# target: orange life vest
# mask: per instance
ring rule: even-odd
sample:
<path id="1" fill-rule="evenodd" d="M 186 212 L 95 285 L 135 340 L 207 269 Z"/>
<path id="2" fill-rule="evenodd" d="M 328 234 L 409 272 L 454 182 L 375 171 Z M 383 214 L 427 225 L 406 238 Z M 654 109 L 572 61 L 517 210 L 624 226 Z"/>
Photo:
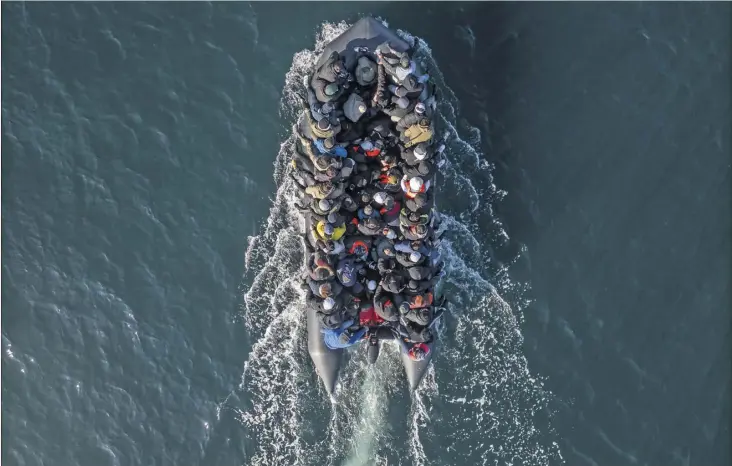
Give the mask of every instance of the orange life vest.
<path id="1" fill-rule="evenodd" d="M 431 292 L 429 292 L 422 295 L 418 295 L 410 297 L 409 302 L 410 309 L 421 308 L 426 307 L 432 304 L 433 300 L 433 296 Z"/>
<path id="2" fill-rule="evenodd" d="M 356 250 L 359 246 L 362 246 L 368 254 L 368 245 L 362 240 L 355 240 L 349 251 L 350 254 L 354 254 Z"/>
<path id="3" fill-rule="evenodd" d="M 361 326 L 371 326 L 380 324 L 384 322 L 384 321 L 375 311 L 374 307 L 369 307 L 369 308 L 359 313 L 359 322 Z"/>

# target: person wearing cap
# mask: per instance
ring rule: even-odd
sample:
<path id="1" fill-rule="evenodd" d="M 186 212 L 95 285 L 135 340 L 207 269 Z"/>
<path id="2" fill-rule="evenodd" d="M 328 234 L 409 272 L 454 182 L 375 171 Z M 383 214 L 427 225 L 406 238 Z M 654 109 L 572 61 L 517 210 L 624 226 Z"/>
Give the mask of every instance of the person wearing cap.
<path id="1" fill-rule="evenodd" d="M 327 215 L 326 221 L 319 221 L 316 225 L 317 238 L 323 241 L 330 239 L 331 240 L 339 240 L 345 234 L 346 228 L 344 221 L 336 213 L 332 212 Z M 335 224 L 330 222 L 331 219 L 336 220 Z"/>
<path id="2" fill-rule="evenodd" d="M 321 329 L 321 333 L 323 333 L 323 340 L 326 346 L 331 349 L 340 349 L 349 347 L 359 342 L 366 334 L 368 329 L 357 324 L 355 319 L 348 319 L 340 324 L 337 328 L 332 329 L 328 328 Z"/>
<path id="3" fill-rule="evenodd" d="M 337 296 L 342 290 L 342 285 L 336 281 L 330 280 L 322 281 L 318 281 L 308 277 L 306 281 L 313 295 L 324 299 Z"/>
<path id="4" fill-rule="evenodd" d="M 418 123 L 410 126 L 404 131 L 400 137 L 401 140 L 404 144 L 404 148 L 407 149 L 412 147 L 420 143 L 430 141 L 433 136 L 433 132 L 430 119 L 424 117 L 419 119 Z"/>
<path id="5" fill-rule="evenodd" d="M 413 111 L 400 119 L 396 126 L 396 130 L 401 133 L 405 132 L 410 126 L 415 125 L 419 123 L 420 119 L 426 118 L 426 105 L 422 102 L 418 102 L 415 106 Z"/>
<path id="6" fill-rule="evenodd" d="M 365 56 L 361 56 L 358 60 L 354 71 L 355 79 L 357 84 L 362 87 L 369 87 L 376 83 L 377 77 L 377 64 Z"/>
<path id="7" fill-rule="evenodd" d="M 426 143 L 421 143 L 416 145 L 413 149 L 409 150 L 403 150 L 401 154 L 401 158 L 406 165 L 413 166 L 417 165 L 424 161 L 430 160 L 432 157 L 432 151 L 430 146 Z"/>
<path id="8" fill-rule="evenodd" d="M 408 253 L 397 251 L 395 254 L 396 261 L 404 267 L 407 268 L 414 266 L 421 265 L 426 261 L 427 257 L 423 255 L 417 251 L 413 251 Z"/>

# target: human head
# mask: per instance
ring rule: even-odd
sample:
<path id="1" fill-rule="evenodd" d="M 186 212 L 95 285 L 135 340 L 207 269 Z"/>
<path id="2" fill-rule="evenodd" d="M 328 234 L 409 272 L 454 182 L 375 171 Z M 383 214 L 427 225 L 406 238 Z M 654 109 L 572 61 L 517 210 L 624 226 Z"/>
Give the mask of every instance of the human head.
<path id="1" fill-rule="evenodd" d="M 333 189 L 333 183 L 330 181 L 326 181 L 322 183 L 323 187 L 326 191 L 329 191 Z"/>
<path id="2" fill-rule="evenodd" d="M 317 123 L 317 126 L 319 130 L 326 131 L 330 129 L 331 129 L 331 125 L 329 119 L 325 118 L 321 118 Z"/>
<path id="3" fill-rule="evenodd" d="M 420 240 L 415 240 L 410 242 L 410 246 L 413 251 L 418 251 L 420 248 L 421 250 L 422 243 Z"/>
<path id="4" fill-rule="evenodd" d="M 414 251 L 410 254 L 409 258 L 410 262 L 417 263 L 421 258 L 422 257 L 420 252 L 416 251 Z"/>
<path id="5" fill-rule="evenodd" d="M 405 77 L 403 84 L 405 88 L 409 89 L 413 89 L 417 87 L 418 83 L 417 78 L 411 73 Z"/>
<path id="6" fill-rule="evenodd" d="M 368 139 L 365 139 L 365 140 L 361 142 L 360 146 L 363 150 L 368 151 L 373 150 L 374 147 L 372 142 Z"/>
<path id="7" fill-rule="evenodd" d="M 321 295 L 321 296 L 328 297 L 332 294 L 332 287 L 330 282 L 325 282 L 320 285 L 318 289 Z"/>
<path id="8" fill-rule="evenodd" d="M 325 87 L 324 92 L 326 96 L 333 96 L 338 92 L 340 88 L 338 84 L 336 83 L 330 83 Z"/>
<path id="9" fill-rule="evenodd" d="M 338 171 L 338 170 L 333 167 L 329 166 L 326 170 L 326 174 L 329 178 L 333 178 L 337 175 Z"/>
<path id="10" fill-rule="evenodd" d="M 410 308 L 409 303 L 405 301 L 406 302 L 402 302 L 399 306 L 399 311 L 401 314 L 405 314 L 409 312 Z"/>
<path id="11" fill-rule="evenodd" d="M 338 223 L 338 215 L 334 212 L 330 212 L 327 217 L 327 220 L 329 223 L 334 225 Z"/>
<path id="12" fill-rule="evenodd" d="M 373 280 L 369 280 L 367 283 L 367 287 L 369 291 L 373 291 L 375 290 L 377 285 L 375 281 Z"/>
<path id="13" fill-rule="evenodd" d="M 395 307 L 394 303 L 390 300 L 386 300 L 382 306 L 383 308 L 387 313 L 392 314 L 394 311 L 394 307 Z"/>
<path id="14" fill-rule="evenodd" d="M 324 231 L 326 235 L 331 235 L 333 234 L 335 230 L 333 225 L 330 223 L 326 223 L 324 227 Z"/>
<path id="15" fill-rule="evenodd" d="M 410 64 L 410 60 L 408 56 L 404 55 L 400 58 L 400 64 L 399 62 L 400 67 L 405 68 L 409 68 Z"/>
<path id="16" fill-rule="evenodd" d="M 336 243 L 332 240 L 327 240 L 325 243 L 326 249 L 329 251 L 334 251 L 336 246 Z"/>
<path id="17" fill-rule="evenodd" d="M 424 103 L 420 102 L 418 102 L 415 107 L 415 112 L 420 115 L 426 114 L 425 113 L 426 111 L 426 107 Z"/>
<path id="18" fill-rule="evenodd" d="M 355 246 L 354 250 L 354 254 L 357 256 L 359 256 L 363 255 L 367 253 L 367 250 L 365 246 L 358 244 L 360 245 Z"/>
<path id="19" fill-rule="evenodd" d="M 387 166 L 391 166 L 395 164 L 396 162 L 396 158 L 395 156 L 391 154 L 387 154 L 382 157 L 381 161 L 383 165 Z"/>
<path id="20" fill-rule="evenodd" d="M 366 204 L 370 203 L 371 199 L 371 198 L 368 192 L 362 192 L 360 196 L 360 200 L 362 204 Z"/>
<path id="21" fill-rule="evenodd" d="M 396 238 L 396 234 L 393 229 L 389 228 L 385 228 L 383 232 L 384 236 L 388 239 L 394 239 Z"/>
<path id="22" fill-rule="evenodd" d="M 427 230 L 426 226 L 422 224 L 419 224 L 415 226 L 415 233 L 420 236 L 426 234 Z"/>
<path id="23" fill-rule="evenodd" d="M 414 153 L 415 157 L 419 160 L 423 160 L 426 158 L 427 152 L 427 148 L 426 144 L 422 143 L 420 143 L 415 146 Z"/>
<path id="24" fill-rule="evenodd" d="M 421 177 L 415 177 L 409 180 L 409 187 L 411 191 L 417 192 L 418 191 L 423 187 L 424 183 Z"/>
<path id="25" fill-rule="evenodd" d="M 419 285 L 419 283 L 415 280 L 409 280 L 407 287 L 408 289 L 412 291 L 416 291 L 418 289 Z"/>
<path id="26" fill-rule="evenodd" d="M 335 301 L 332 297 L 328 297 L 324 299 L 323 304 L 323 308 L 326 310 L 332 310 L 335 305 Z"/>
<path id="27" fill-rule="evenodd" d="M 407 216 L 408 220 L 415 223 L 419 221 L 420 217 L 420 216 L 418 213 L 410 211 Z"/>
<path id="28" fill-rule="evenodd" d="M 323 171 L 327 169 L 329 165 L 328 161 L 326 158 L 322 157 L 317 157 L 315 160 L 315 166 L 318 170 Z"/>
<path id="29" fill-rule="evenodd" d="M 349 196 L 345 196 L 343 199 L 343 205 L 348 208 L 352 207 L 354 204 L 354 200 Z"/>
<path id="30" fill-rule="evenodd" d="M 331 209 L 332 205 L 331 201 L 327 199 L 322 199 L 318 201 L 318 207 L 323 211 L 327 211 Z"/>
<path id="31" fill-rule="evenodd" d="M 333 137 L 329 137 L 325 139 L 323 143 L 325 148 L 330 150 L 331 149 L 335 146 L 335 141 Z M 325 122 L 327 123 L 327 128 L 322 128 L 320 129 L 326 130 L 330 128 L 331 127 L 329 122 Z M 326 121 L 323 119 L 319 121 L 319 125 L 320 127 L 320 122 Z"/>
<path id="32" fill-rule="evenodd" d="M 376 202 L 380 204 L 384 204 L 385 201 L 387 196 L 385 192 L 378 192 L 374 194 L 373 199 Z"/>
<path id="33" fill-rule="evenodd" d="M 387 256 L 388 257 L 393 256 L 393 251 L 391 248 L 387 247 L 382 249 L 383 253 L 383 254 Z"/>
<path id="34" fill-rule="evenodd" d="M 423 118 L 419 120 L 419 126 L 424 127 L 429 127 L 430 123 L 429 119 L 425 118 Z"/>
<path id="35" fill-rule="evenodd" d="M 320 268 L 315 269 L 314 274 L 315 279 L 318 280 L 325 280 L 329 278 L 331 274 L 330 274 L 329 270 L 323 267 L 318 267 Z"/>
<path id="36" fill-rule="evenodd" d="M 373 214 L 373 207 L 370 205 L 366 205 L 363 210 L 365 215 L 370 216 Z"/>
<path id="37" fill-rule="evenodd" d="M 362 114 L 366 112 L 367 111 L 367 107 L 365 103 L 362 102 L 358 104 L 357 108 L 358 112 Z"/>
<path id="38" fill-rule="evenodd" d="M 340 77 L 342 77 L 346 76 L 347 72 L 343 63 L 339 60 L 334 63 L 332 68 L 335 73 Z"/>

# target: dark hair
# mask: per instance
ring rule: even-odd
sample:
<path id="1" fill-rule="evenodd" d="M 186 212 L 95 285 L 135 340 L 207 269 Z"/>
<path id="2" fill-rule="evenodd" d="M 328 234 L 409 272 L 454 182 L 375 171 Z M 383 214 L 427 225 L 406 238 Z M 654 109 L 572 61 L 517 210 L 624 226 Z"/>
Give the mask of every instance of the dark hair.
<path id="1" fill-rule="evenodd" d="M 323 130 L 327 130 L 331 128 L 331 126 L 330 121 L 326 118 L 321 118 L 317 123 L 317 125 L 318 129 Z"/>
<path id="2" fill-rule="evenodd" d="M 335 146 L 335 142 L 334 138 L 330 137 L 329 137 L 324 140 L 323 144 L 326 149 L 330 149 L 334 147 Z M 326 128 L 319 128 L 324 130 L 328 128 Z"/>

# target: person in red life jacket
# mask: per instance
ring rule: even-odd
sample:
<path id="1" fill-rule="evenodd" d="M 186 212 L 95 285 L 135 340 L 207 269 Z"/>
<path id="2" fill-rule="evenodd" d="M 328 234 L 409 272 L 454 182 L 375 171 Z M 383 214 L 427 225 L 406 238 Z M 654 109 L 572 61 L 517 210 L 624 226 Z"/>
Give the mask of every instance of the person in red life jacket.
<path id="1" fill-rule="evenodd" d="M 417 343 L 412 346 L 407 352 L 410 359 L 416 361 L 421 361 L 425 359 L 430 352 L 429 346 L 424 343 Z"/>
<path id="2" fill-rule="evenodd" d="M 400 178 L 402 174 L 400 170 L 396 167 L 392 167 L 386 172 L 381 172 L 377 181 L 376 186 L 381 190 L 392 193 L 398 193 L 401 188 L 400 182 Z"/>
<path id="3" fill-rule="evenodd" d="M 352 158 L 359 163 L 366 163 L 372 161 L 377 161 L 383 148 L 383 142 L 380 140 L 373 141 L 369 138 L 365 138 L 359 145 L 352 146 L 350 152 Z"/>
<path id="4" fill-rule="evenodd" d="M 420 177 L 416 177 L 409 179 L 404 175 L 401 181 L 401 187 L 405 194 L 405 197 L 411 199 L 415 198 L 419 194 L 423 194 L 429 189 L 430 185 L 430 180 L 425 181 Z"/>

